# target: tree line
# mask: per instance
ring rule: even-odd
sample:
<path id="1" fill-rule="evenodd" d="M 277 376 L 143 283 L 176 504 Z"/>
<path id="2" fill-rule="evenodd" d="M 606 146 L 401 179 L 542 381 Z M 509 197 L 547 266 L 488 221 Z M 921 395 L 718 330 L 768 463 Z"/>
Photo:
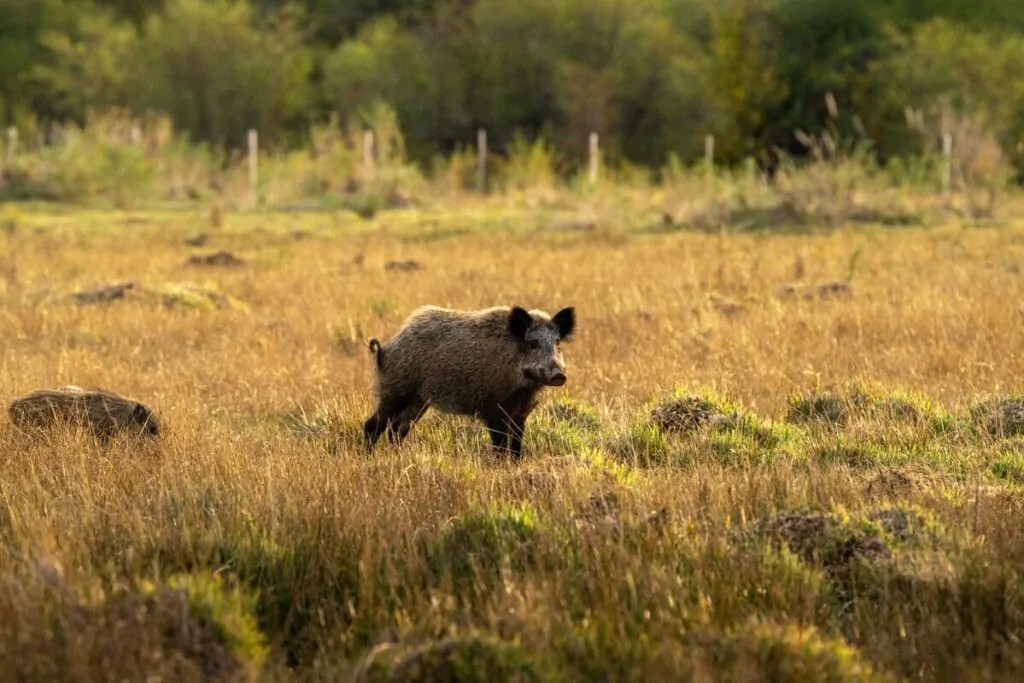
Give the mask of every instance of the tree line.
<path id="1" fill-rule="evenodd" d="M 194 142 L 228 150 L 244 146 L 247 129 L 258 128 L 262 145 L 284 148 L 303 144 L 312 125 L 336 118 L 356 125 L 380 102 L 397 112 L 409 157 L 422 163 L 475 141 L 477 129 L 486 129 L 492 150 L 500 152 L 518 136 L 549 138 L 569 166 L 585 158 L 588 134 L 598 132 L 605 157 L 659 167 L 673 157 L 687 164 L 703 157 L 705 135 L 714 134 L 717 164 L 770 159 L 776 149 L 798 156 L 810 153 L 806 137 L 826 132 L 829 146 L 858 145 L 885 162 L 910 158 L 938 145 L 944 133 L 952 133 L 970 154 L 995 153 L 1024 177 L 1024 3 L 1013 0 L 637 0 L 0 0 L 0 124 L 44 131 L 54 122 L 84 122 L 92 111 L 116 107 L 139 113 L 163 112 Z"/>

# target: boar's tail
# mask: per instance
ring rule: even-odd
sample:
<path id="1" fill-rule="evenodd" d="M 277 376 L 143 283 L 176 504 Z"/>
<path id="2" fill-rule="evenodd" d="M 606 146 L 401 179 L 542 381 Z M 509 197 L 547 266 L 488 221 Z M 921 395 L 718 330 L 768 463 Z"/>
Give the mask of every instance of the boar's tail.
<path id="1" fill-rule="evenodd" d="M 382 346 L 379 340 L 373 337 L 369 342 L 369 350 L 375 355 L 376 364 L 379 369 L 383 369 L 383 351 Z"/>

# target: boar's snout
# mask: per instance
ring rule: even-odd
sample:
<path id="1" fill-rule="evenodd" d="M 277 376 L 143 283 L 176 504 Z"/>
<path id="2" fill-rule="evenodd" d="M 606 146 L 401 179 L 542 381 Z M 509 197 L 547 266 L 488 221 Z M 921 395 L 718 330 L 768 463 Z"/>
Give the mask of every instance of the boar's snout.
<path id="1" fill-rule="evenodd" d="M 527 379 L 542 385 L 558 387 L 562 386 L 567 383 L 567 378 L 564 369 L 560 367 L 554 367 L 540 371 L 527 369 L 523 372 Z"/>

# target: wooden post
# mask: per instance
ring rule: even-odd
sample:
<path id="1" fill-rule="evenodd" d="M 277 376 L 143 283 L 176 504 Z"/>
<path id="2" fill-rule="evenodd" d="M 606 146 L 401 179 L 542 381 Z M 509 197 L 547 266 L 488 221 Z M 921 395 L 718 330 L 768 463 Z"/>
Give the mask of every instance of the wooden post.
<path id="1" fill-rule="evenodd" d="M 364 131 L 363 142 L 363 159 L 364 167 L 367 177 L 372 177 L 375 165 L 374 160 L 374 134 L 372 130 L 368 129 Z"/>
<path id="2" fill-rule="evenodd" d="M 479 129 L 477 137 L 477 150 L 478 154 L 477 163 L 477 173 L 476 180 L 477 190 L 481 192 L 485 191 L 486 185 L 487 153 L 487 137 L 485 129 Z"/>
<path id="3" fill-rule="evenodd" d="M 599 138 L 598 133 L 594 132 L 589 135 L 589 181 L 591 185 L 596 185 L 598 180 L 599 160 Z"/>
<path id="4" fill-rule="evenodd" d="M 943 168 L 942 188 L 944 196 L 948 196 L 951 188 L 952 180 L 952 144 L 953 142 L 951 133 L 945 133 L 943 136 L 943 143 L 942 150 L 944 163 Z"/>
<path id="5" fill-rule="evenodd" d="M 714 193 L 714 135 L 709 134 L 705 136 L 705 162 L 706 180 L 708 196 L 712 197 Z"/>
<path id="6" fill-rule="evenodd" d="M 249 180 L 252 205 L 256 206 L 258 198 L 258 132 L 254 129 L 248 130 L 248 158 Z"/>
<path id="7" fill-rule="evenodd" d="M 7 129 L 6 136 L 5 165 L 8 166 L 12 165 L 16 149 L 18 137 L 17 129 L 13 126 L 12 126 Z"/>

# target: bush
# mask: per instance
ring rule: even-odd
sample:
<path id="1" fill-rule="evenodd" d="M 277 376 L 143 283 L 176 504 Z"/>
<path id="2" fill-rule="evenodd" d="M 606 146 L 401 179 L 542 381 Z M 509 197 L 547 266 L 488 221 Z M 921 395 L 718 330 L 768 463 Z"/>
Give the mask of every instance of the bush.
<path id="1" fill-rule="evenodd" d="M 873 661 L 902 675 L 944 680 L 963 680 L 976 675 L 975 680 L 1013 680 L 1024 672 L 1024 660 L 1018 642 L 1024 623 L 1024 596 L 1017 586 L 1019 578 L 1009 566 L 997 564 L 989 550 L 967 546 L 959 551 L 955 564 L 947 554 L 911 553 L 891 564 L 859 565 L 842 585 L 833 586 L 821 596 L 823 604 L 833 616 L 833 622 L 851 641 L 860 643 L 863 650 Z"/>
<path id="2" fill-rule="evenodd" d="M 741 466 L 764 463 L 773 459 L 794 436 L 785 426 L 777 425 L 746 412 L 730 401 L 707 391 L 691 394 L 678 390 L 648 409 L 648 415 L 633 427 L 633 441 L 642 447 L 640 451 L 646 459 L 657 458 L 651 463 L 687 465 L 695 455 L 706 455 L 719 464 Z M 688 452 L 678 451 L 678 441 L 683 436 L 687 437 Z"/>
<path id="3" fill-rule="evenodd" d="M 261 147 L 283 141 L 294 122 L 307 109 L 309 79 L 313 65 L 311 51 L 301 43 L 302 38 L 293 18 L 285 13 L 258 16 L 247 0 L 170 0 L 162 13 L 151 15 L 141 36 L 128 57 L 134 69 L 127 85 L 126 100 L 137 111 L 154 110 L 169 113 L 177 128 L 188 132 L 194 141 L 207 141 L 232 148 L 244 148 L 250 127 L 259 130 Z"/>
<path id="4" fill-rule="evenodd" d="M 537 544 L 539 533 L 532 509 L 526 505 L 496 510 L 470 513 L 452 521 L 437 540 L 428 548 L 428 562 L 436 580 L 449 580 L 457 591 L 472 590 L 475 586 L 486 590 L 505 571 L 523 572 L 537 560 Z"/>
<path id="5" fill-rule="evenodd" d="M 813 628 L 753 620 L 739 629 L 720 636 L 710 638 L 711 644 L 704 647 L 704 655 L 715 680 L 771 681 L 778 683 L 800 683 L 804 681 L 839 683 L 873 683 L 893 680 L 891 676 L 875 670 L 856 649 L 840 639 L 824 637 Z"/>
<path id="6" fill-rule="evenodd" d="M 995 438 L 1024 436 L 1024 398 L 1014 397 L 994 398 L 976 403 L 971 407 L 970 412 L 974 423 L 989 435 Z"/>
<path id="7" fill-rule="evenodd" d="M 161 584 L 144 584 L 140 589 L 120 592 L 91 602 L 79 598 L 52 567 L 39 567 L 37 575 L 7 576 L 0 584 L 0 609 L 6 614 L 16 614 L 18 601 L 28 599 L 41 607 L 33 618 L 26 612 L 0 625 L 0 651 L 11 668 L 0 674 L 0 680 L 8 677 L 53 680 L 69 677 L 90 680 L 142 680 L 158 677 L 173 680 L 245 681 L 257 679 L 267 661 L 268 649 L 256 624 L 253 599 L 237 589 L 229 589 L 218 579 L 207 574 L 178 575 Z"/>
<path id="8" fill-rule="evenodd" d="M 416 647 L 395 647 L 363 665 L 362 673 L 356 679 L 357 683 L 428 683 L 444 681 L 454 683 L 529 683 L 547 680 L 540 665 L 519 646 L 484 636 L 464 636 L 450 638 Z"/>

